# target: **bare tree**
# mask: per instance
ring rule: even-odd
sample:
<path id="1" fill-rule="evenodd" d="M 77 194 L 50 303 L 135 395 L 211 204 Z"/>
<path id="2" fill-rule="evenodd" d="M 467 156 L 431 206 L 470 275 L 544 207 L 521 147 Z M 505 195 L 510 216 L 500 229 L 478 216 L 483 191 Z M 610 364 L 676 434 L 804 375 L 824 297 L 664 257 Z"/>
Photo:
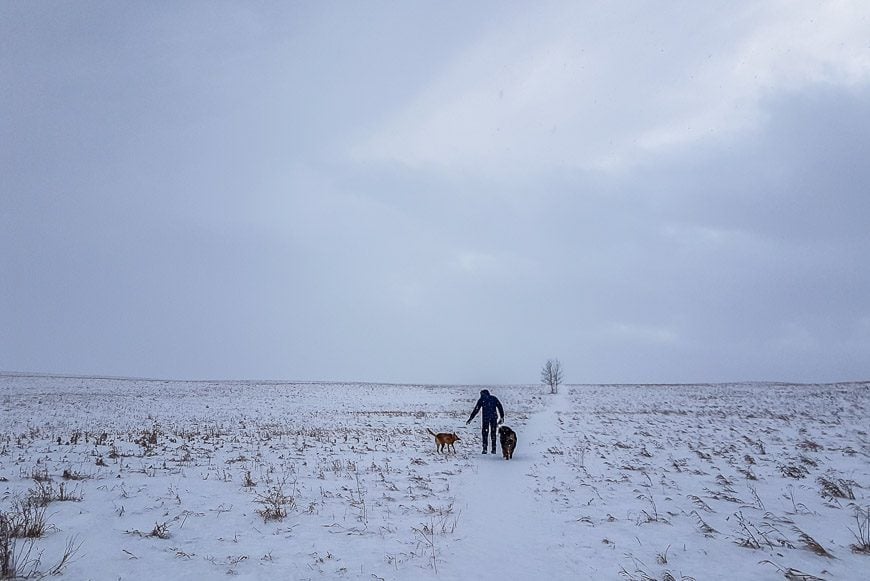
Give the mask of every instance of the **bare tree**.
<path id="1" fill-rule="evenodd" d="M 545 364 L 541 371 L 541 382 L 550 387 L 550 393 L 553 394 L 557 393 L 558 387 L 562 382 L 563 376 L 561 365 L 558 359 L 550 359 Z"/>

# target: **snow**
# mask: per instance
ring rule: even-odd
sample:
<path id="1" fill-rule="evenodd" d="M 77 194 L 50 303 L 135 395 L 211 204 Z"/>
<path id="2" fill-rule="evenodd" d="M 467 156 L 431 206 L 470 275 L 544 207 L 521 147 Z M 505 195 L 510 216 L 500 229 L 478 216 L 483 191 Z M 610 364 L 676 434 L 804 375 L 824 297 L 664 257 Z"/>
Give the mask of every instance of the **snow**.
<path id="1" fill-rule="evenodd" d="M 867 430 L 870 383 L 818 385 L 761 384 L 564 386 L 553 396 L 542 386 L 485 386 L 505 405 L 506 423 L 519 433 L 514 460 L 480 452 L 480 418 L 464 425 L 482 386 L 451 386 L 257 382 L 189 382 L 0 374 L 0 511 L 14 515 L 31 492 L 49 486 L 48 533 L 32 541 L 29 567 L 44 573 L 59 561 L 69 541 L 80 546 L 61 579 L 204 579 L 226 574 L 246 579 L 621 579 L 783 579 L 789 568 L 827 579 L 866 579 L 870 556 L 853 552 L 861 515 L 870 505 L 870 451 Z M 438 454 L 427 429 L 458 432 L 457 454 Z M 819 556 L 806 547 L 809 536 L 833 556 Z M 287 515 L 267 520 L 270 497 Z M 26 559 L 27 539 L 15 538 L 19 560 Z M 56 500 L 61 485 L 74 500 Z M 855 499 L 830 496 L 836 488 Z M 50 477 L 40 485 L 33 476 Z"/>

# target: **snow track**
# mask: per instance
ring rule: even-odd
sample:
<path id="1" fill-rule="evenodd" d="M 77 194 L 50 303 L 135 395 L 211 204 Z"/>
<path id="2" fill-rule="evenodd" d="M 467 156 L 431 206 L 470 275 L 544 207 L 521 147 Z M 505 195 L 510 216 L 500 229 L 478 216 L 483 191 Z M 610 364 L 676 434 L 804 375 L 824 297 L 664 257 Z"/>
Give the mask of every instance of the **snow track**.
<path id="1" fill-rule="evenodd" d="M 462 476 L 452 489 L 462 510 L 457 531 L 463 531 L 449 549 L 451 554 L 445 555 L 439 578 L 495 580 L 539 578 L 541 574 L 540 561 L 545 558 L 549 563 L 548 567 L 583 576 L 577 563 L 573 563 L 564 543 L 560 542 L 558 516 L 552 514 L 544 499 L 539 497 L 535 475 L 538 463 L 547 461 L 548 451 L 558 439 L 560 415 L 568 406 L 567 395 L 562 393 L 546 397 L 546 408 L 532 415 L 523 425 L 512 423 L 509 409 L 506 423 L 518 432 L 518 446 L 511 461 L 504 460 L 499 446 L 496 454 L 469 454 L 472 467 L 463 471 Z M 471 423 L 475 437 L 469 436 L 468 449 L 480 450 L 479 421 Z M 472 570 L 459 570 L 459 566 L 467 567 L 470 562 Z"/>

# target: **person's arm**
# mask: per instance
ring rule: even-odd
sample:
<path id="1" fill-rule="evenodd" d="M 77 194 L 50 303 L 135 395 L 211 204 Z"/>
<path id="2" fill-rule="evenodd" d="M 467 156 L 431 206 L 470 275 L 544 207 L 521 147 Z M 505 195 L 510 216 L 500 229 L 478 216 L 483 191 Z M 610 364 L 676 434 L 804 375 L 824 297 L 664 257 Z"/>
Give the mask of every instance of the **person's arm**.
<path id="1" fill-rule="evenodd" d="M 473 411 L 470 416 L 466 422 L 466 424 L 469 424 L 474 418 L 480 409 L 482 405 L 482 399 L 479 399 Z"/>
<path id="2" fill-rule="evenodd" d="M 499 424 L 503 423 L 504 419 L 504 411 L 502 405 L 498 399 L 496 399 L 496 407 L 499 414 L 499 418 L 498 422 Z"/>

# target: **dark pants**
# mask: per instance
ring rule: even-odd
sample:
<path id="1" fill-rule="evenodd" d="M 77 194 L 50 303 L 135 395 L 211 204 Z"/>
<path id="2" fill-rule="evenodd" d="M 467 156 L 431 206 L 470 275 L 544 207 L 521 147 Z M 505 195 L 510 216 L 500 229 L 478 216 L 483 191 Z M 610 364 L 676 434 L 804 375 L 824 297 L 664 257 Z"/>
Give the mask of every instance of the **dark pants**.
<path id="1" fill-rule="evenodd" d="M 486 452 L 488 435 L 489 433 L 491 437 L 491 451 L 494 453 L 496 449 L 497 425 L 497 418 L 483 418 L 482 427 L 482 435 L 483 451 Z"/>

